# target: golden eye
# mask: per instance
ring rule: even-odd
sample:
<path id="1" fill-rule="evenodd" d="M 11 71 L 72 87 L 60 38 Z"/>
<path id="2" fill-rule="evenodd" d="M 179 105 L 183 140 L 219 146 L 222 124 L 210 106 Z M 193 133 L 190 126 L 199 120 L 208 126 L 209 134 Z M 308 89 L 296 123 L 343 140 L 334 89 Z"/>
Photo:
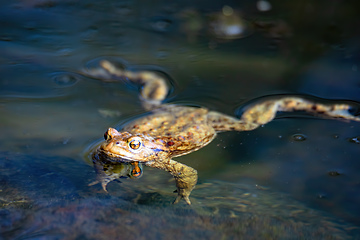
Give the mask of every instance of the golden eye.
<path id="1" fill-rule="evenodd" d="M 129 142 L 129 147 L 134 150 L 138 150 L 141 146 L 141 141 L 138 139 L 134 139 Z"/>

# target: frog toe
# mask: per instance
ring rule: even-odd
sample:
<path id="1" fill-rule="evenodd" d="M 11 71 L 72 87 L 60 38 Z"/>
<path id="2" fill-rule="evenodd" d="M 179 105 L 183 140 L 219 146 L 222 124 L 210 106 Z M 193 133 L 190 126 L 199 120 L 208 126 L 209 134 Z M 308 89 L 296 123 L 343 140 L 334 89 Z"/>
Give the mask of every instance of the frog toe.
<path id="1" fill-rule="evenodd" d="M 191 205 L 191 200 L 190 202 L 189 196 L 186 196 L 178 195 L 174 202 L 172 203 L 175 204 L 180 203 L 178 202 L 182 199 L 184 199 L 185 202 L 189 205 Z"/>

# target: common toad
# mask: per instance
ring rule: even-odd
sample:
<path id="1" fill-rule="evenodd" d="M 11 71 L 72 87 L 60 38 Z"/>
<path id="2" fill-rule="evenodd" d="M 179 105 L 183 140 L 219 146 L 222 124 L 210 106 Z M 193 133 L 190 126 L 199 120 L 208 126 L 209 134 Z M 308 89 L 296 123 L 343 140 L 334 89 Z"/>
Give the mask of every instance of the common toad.
<path id="1" fill-rule="evenodd" d="M 133 82 L 142 86 L 140 98 L 145 108 L 150 111 L 149 115 L 141 117 L 127 124 L 119 131 L 113 128 L 109 128 L 104 135 L 105 140 L 97 150 L 95 154 L 99 158 L 114 162 L 142 163 L 147 166 L 164 170 L 170 173 L 175 178 L 178 195 L 174 203 L 178 203 L 183 198 L 187 204 L 191 204 L 189 197 L 197 182 L 197 171 L 191 167 L 173 160 L 173 158 L 193 152 L 207 145 L 215 138 L 217 133 L 227 131 L 250 131 L 273 120 L 277 112 L 282 111 L 288 112 L 297 111 L 303 111 L 320 116 L 356 121 L 360 121 L 359 117 L 352 115 L 349 111 L 353 107 L 345 103 L 323 103 L 297 96 L 283 95 L 259 100 L 245 107 L 240 119 L 203 108 L 162 104 L 168 92 L 168 88 L 164 79 L 151 72 L 134 72 L 117 68 L 111 63 L 107 61 L 101 61 L 101 68 L 91 74 L 108 80 L 112 78 L 122 78 Z"/>

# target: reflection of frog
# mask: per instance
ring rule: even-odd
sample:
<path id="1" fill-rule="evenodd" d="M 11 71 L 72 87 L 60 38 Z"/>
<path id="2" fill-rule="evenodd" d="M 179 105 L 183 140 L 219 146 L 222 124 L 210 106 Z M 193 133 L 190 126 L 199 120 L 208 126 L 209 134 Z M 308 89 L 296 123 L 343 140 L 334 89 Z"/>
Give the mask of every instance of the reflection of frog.
<path id="1" fill-rule="evenodd" d="M 99 158 L 96 152 L 93 155 L 93 161 L 95 170 L 97 174 L 97 180 L 89 184 L 89 186 L 99 183 L 101 183 L 103 189 L 107 192 L 106 186 L 110 182 L 114 180 L 118 180 L 120 178 L 128 178 L 126 177 L 135 178 L 140 178 L 143 172 L 142 169 L 142 164 L 138 162 L 125 163 L 123 162 L 111 162 L 104 158 Z"/>
<path id="2" fill-rule="evenodd" d="M 319 103 L 296 96 L 287 96 L 283 95 L 256 101 L 244 109 L 240 119 L 235 118 L 218 112 L 210 111 L 204 108 L 199 108 L 173 105 L 161 103 L 167 94 L 167 89 L 165 80 L 150 72 L 134 72 L 118 69 L 108 61 L 101 62 L 102 69 L 93 70 L 92 76 L 108 79 L 115 77 L 129 80 L 142 86 L 141 99 L 145 108 L 152 113 L 148 115 L 137 119 L 125 125 L 120 132 L 110 127 L 105 134 L 105 141 L 97 150 L 96 154 L 99 158 L 114 162 L 139 162 L 149 166 L 167 171 L 174 176 L 176 183 L 178 196 L 175 201 L 176 203 L 183 198 L 190 205 L 189 195 L 197 183 L 197 170 L 173 160 L 173 158 L 193 152 L 209 144 L 215 137 L 218 132 L 229 131 L 247 131 L 252 130 L 272 120 L 278 111 L 293 111 L 297 110 L 332 118 L 336 118 L 359 121 L 359 118 L 349 113 L 350 105 L 338 103 Z"/>

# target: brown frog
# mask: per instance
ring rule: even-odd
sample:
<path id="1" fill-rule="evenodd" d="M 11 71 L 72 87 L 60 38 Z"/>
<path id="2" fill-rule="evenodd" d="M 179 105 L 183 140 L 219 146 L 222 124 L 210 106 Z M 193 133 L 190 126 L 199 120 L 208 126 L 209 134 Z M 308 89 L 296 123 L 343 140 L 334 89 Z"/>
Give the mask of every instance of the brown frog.
<path id="1" fill-rule="evenodd" d="M 197 171 L 191 167 L 173 160 L 173 158 L 193 152 L 207 145 L 215 138 L 217 133 L 227 131 L 247 131 L 252 130 L 274 119 L 277 112 L 282 111 L 290 112 L 295 111 L 305 111 L 312 114 L 332 118 L 360 121 L 359 117 L 353 115 L 348 111 L 352 108 L 349 104 L 341 103 L 322 103 L 296 96 L 283 95 L 256 101 L 245 108 L 240 119 L 235 118 L 221 113 L 202 108 L 182 106 L 161 103 L 166 97 L 168 90 L 165 80 L 151 72 L 133 72 L 116 68 L 113 64 L 107 61 L 101 61 L 101 69 L 93 70 L 92 75 L 103 79 L 122 78 L 141 85 L 141 98 L 143 105 L 147 110 L 151 111 L 149 115 L 141 117 L 127 124 L 119 131 L 110 127 L 104 135 L 105 140 L 97 150 L 95 156 L 113 162 L 128 162 L 134 164 L 138 162 L 150 167 L 161 169 L 167 171 L 175 178 L 178 195 L 174 203 L 178 203 L 183 198 L 187 204 L 191 204 L 189 197 L 197 182 Z"/>

